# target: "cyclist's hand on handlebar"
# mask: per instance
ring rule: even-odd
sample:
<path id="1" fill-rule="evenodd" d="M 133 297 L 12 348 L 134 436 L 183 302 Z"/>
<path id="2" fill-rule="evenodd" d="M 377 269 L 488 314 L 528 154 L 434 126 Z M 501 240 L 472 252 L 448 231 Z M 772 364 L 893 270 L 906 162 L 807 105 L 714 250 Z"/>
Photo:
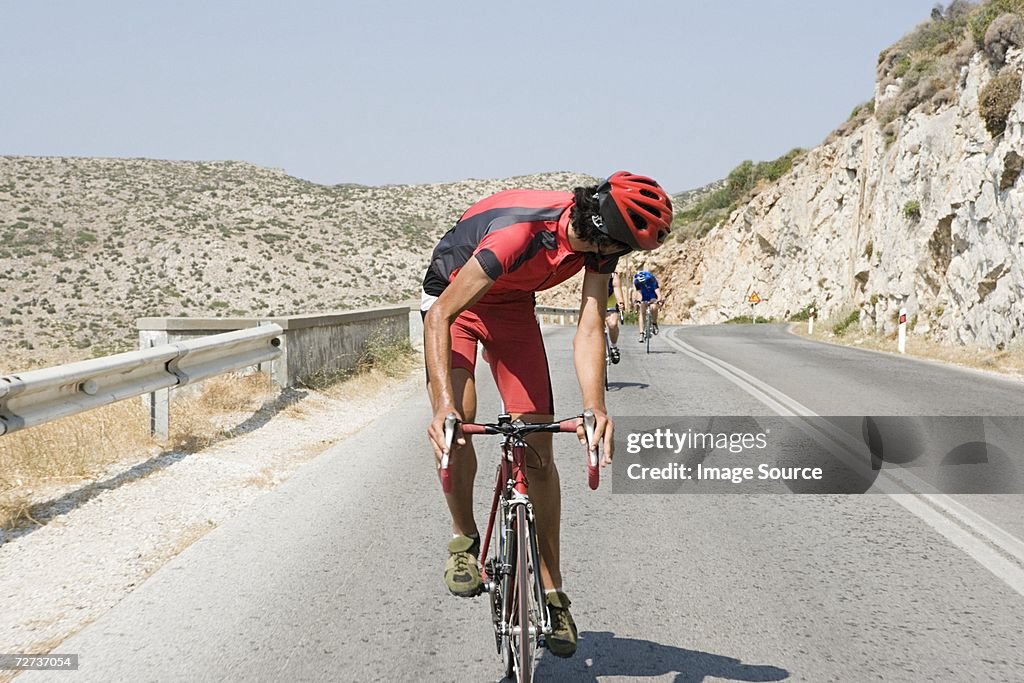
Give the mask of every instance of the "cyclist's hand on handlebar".
<path id="1" fill-rule="evenodd" d="M 603 410 L 592 409 L 595 419 L 594 440 L 589 446 L 596 449 L 600 444 L 603 450 L 602 467 L 611 464 L 613 457 L 613 435 L 614 425 L 613 421 Z M 587 445 L 587 438 L 582 419 L 577 428 L 577 435 L 583 445 Z"/>
<path id="2" fill-rule="evenodd" d="M 435 458 L 440 466 L 440 464 L 444 453 L 447 449 L 445 434 L 445 419 L 450 413 L 454 413 L 460 424 L 462 420 L 462 416 L 454 407 L 446 406 L 438 410 L 433 417 L 432 421 L 428 428 L 427 433 L 433 447 Z M 461 426 L 457 426 L 455 438 L 452 444 L 460 446 L 465 445 L 466 441 L 461 429 Z"/>

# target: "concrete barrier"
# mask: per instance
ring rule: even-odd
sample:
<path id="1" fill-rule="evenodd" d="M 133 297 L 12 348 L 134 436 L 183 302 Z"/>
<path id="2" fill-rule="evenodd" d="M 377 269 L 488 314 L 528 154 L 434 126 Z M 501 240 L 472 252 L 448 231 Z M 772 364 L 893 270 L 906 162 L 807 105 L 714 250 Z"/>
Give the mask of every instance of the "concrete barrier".
<path id="1" fill-rule="evenodd" d="M 566 308 L 543 306 L 535 306 L 535 312 L 539 323 L 543 324 L 574 325 L 578 323 L 579 310 L 575 308 Z"/>
<path id="2" fill-rule="evenodd" d="M 276 360 L 261 365 L 260 369 L 270 374 L 275 384 L 280 387 L 294 386 L 304 381 L 355 369 L 371 340 L 396 341 L 410 338 L 410 311 L 408 305 L 346 312 L 263 318 L 144 318 L 137 320 L 140 349 L 188 340 L 232 330 L 267 324 L 278 324 L 283 330 L 280 347 L 281 355 Z"/>

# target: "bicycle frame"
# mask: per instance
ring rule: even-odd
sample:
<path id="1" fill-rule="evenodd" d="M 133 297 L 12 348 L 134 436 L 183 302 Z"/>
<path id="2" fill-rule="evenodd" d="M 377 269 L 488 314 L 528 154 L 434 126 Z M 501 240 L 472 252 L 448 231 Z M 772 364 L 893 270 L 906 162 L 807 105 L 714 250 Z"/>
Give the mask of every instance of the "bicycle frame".
<path id="1" fill-rule="evenodd" d="M 549 636 L 553 630 L 545 603 L 533 509 L 529 499 L 526 457 L 528 434 L 539 432 L 576 432 L 577 418 L 549 423 L 525 423 L 503 413 L 496 424 L 461 423 L 465 434 L 496 434 L 502 436 L 501 453 L 488 522 L 478 558 L 483 558 L 481 577 L 490 600 L 496 644 L 505 661 L 507 677 L 515 672 L 519 681 L 531 681 L 532 658 L 542 636 Z M 441 461 L 441 482 L 446 493 L 451 489 L 448 474 L 449 454 L 457 422 L 455 414 L 449 414 L 445 421 L 446 450 Z M 588 449 L 588 483 L 595 490 L 599 482 L 598 448 Z M 594 443 L 595 418 L 589 409 L 582 416 L 588 443 Z M 497 528 L 497 552 L 487 558 Z"/>
<path id="2" fill-rule="evenodd" d="M 504 502 L 505 509 L 501 511 L 504 518 L 509 521 L 513 512 L 513 505 L 527 505 L 529 519 L 533 520 L 532 509 L 528 496 L 528 482 L 526 474 L 526 442 L 519 437 L 505 436 L 501 444 L 502 457 L 498 467 L 488 522 L 481 546 L 480 555 L 486 557 L 497 516 L 499 503 Z M 482 578 L 486 582 L 488 577 L 485 569 L 482 573 Z"/>

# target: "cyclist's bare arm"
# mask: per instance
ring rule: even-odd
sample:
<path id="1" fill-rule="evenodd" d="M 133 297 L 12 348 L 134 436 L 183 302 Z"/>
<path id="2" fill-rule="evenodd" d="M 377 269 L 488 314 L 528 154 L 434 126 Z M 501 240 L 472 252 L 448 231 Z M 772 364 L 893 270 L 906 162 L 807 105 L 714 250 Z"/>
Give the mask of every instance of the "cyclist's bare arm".
<path id="1" fill-rule="evenodd" d="M 603 464 L 611 463 L 613 425 L 607 416 L 604 393 L 605 350 L 604 331 L 604 310 L 607 299 L 607 281 L 604 275 L 586 271 L 584 278 L 578 327 L 573 341 L 575 367 L 582 394 L 584 407 L 593 410 L 596 419 L 594 448 L 603 440 L 605 458 Z M 585 441 L 581 427 L 577 434 Z"/>
<path id="2" fill-rule="evenodd" d="M 428 310 L 424 319 L 424 353 L 434 417 L 427 432 L 439 462 L 445 448 L 444 419 L 449 412 L 453 412 L 461 419 L 457 411 L 450 370 L 451 344 L 450 325 L 461 312 L 469 308 L 481 298 L 495 282 L 486 275 L 476 258 L 471 258 Z M 460 435 L 456 443 L 465 445 L 465 438 Z"/>

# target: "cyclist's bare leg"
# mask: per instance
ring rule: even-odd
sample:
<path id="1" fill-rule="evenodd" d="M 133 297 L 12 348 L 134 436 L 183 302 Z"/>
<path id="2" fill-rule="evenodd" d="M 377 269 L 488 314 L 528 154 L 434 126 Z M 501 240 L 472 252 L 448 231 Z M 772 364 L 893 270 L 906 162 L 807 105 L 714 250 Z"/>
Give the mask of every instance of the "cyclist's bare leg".
<path id="1" fill-rule="evenodd" d="M 638 319 L 639 329 L 642 336 L 646 327 L 646 316 L 648 307 L 642 304 L 642 302 L 638 302 Z"/>
<path id="2" fill-rule="evenodd" d="M 658 320 L 659 304 L 655 301 L 650 304 L 650 312 L 651 316 L 652 324 L 657 324 Z"/>
<path id="3" fill-rule="evenodd" d="M 478 532 L 473 512 L 473 486 L 477 468 L 477 462 L 471 436 L 466 435 L 466 444 L 453 453 L 449 466 L 451 481 L 451 491 L 445 495 L 452 519 L 452 529 L 453 533 L 467 536 Z M 477 405 L 474 375 L 464 368 L 452 368 L 451 375 L 456 407 L 466 422 L 475 422 Z"/>
<path id="4" fill-rule="evenodd" d="M 541 566 L 541 578 L 545 589 L 562 588 L 562 579 L 560 568 L 560 514 L 561 504 L 559 475 L 553 459 L 552 433 L 535 433 L 525 439 L 534 449 L 527 449 L 529 496 L 534 510 Z M 551 421 L 554 417 L 549 414 L 523 414 L 512 418 L 520 417 L 526 422 L 536 421 L 543 422 Z"/>
<path id="5" fill-rule="evenodd" d="M 619 334 L 619 319 L 618 312 L 608 313 L 606 317 L 606 324 L 608 328 L 609 336 L 612 345 L 617 346 Z"/>

